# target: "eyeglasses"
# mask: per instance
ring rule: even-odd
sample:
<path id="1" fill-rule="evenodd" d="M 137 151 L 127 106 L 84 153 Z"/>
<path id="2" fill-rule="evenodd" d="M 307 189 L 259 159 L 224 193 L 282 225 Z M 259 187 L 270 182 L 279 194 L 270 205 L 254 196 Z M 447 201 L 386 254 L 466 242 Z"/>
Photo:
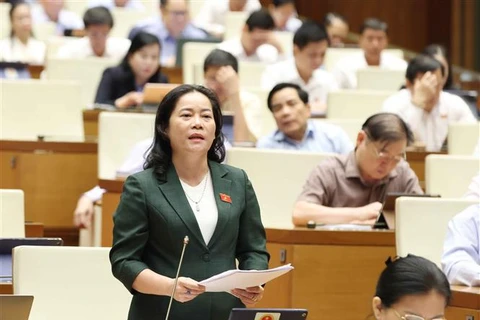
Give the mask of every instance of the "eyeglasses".
<path id="1" fill-rule="evenodd" d="M 373 147 L 372 150 L 378 160 L 390 162 L 398 163 L 403 160 L 406 160 L 406 154 L 404 153 L 401 155 L 392 156 L 389 153 L 382 150 L 378 150 L 377 148 L 371 139 L 369 139 Z"/>
<path id="2" fill-rule="evenodd" d="M 398 318 L 398 319 L 405 320 L 430 320 L 430 319 L 426 319 L 422 317 L 415 315 L 405 314 L 404 316 L 400 316 L 400 314 L 394 309 L 392 309 L 395 314 Z M 431 319 L 431 320 L 446 320 L 446 318 L 442 316 L 440 317 L 439 317 Z"/>

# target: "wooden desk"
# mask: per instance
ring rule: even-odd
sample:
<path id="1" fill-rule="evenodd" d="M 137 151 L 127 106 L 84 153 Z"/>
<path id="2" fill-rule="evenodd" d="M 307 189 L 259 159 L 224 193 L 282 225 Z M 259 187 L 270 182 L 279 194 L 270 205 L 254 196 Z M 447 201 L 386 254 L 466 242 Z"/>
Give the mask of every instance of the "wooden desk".
<path id="1" fill-rule="evenodd" d="M 452 286 L 452 298 L 447 311 L 446 315 L 447 319 L 460 320 L 476 320 L 480 319 L 480 287 L 473 288 L 461 286 Z"/>
<path id="2" fill-rule="evenodd" d="M 23 190 L 25 194 L 25 220 L 30 221 L 37 221 L 45 224 L 45 233 L 49 236 L 56 236 L 56 234 L 48 232 L 50 228 L 65 228 L 72 232 L 79 233 L 73 226 L 73 211 L 79 196 L 97 184 L 97 142 L 53 142 L 31 141 L 14 141 L 0 140 L 0 188 L 19 189 Z M 57 235 L 65 239 L 65 235 Z"/>
<path id="3" fill-rule="evenodd" d="M 98 184 L 102 188 L 108 190 L 103 194 L 102 201 L 102 226 L 101 247 L 108 247 L 112 246 L 113 238 L 113 215 L 118 205 L 120 200 L 120 196 L 123 190 L 123 180 L 99 180 Z"/>

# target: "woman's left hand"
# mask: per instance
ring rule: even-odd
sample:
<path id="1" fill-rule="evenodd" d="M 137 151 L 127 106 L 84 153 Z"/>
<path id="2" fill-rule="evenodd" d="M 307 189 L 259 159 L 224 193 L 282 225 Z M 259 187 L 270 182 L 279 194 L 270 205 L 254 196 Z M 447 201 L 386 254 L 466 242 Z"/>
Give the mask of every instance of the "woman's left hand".
<path id="1" fill-rule="evenodd" d="M 257 286 L 255 287 L 251 287 L 244 289 L 238 289 L 238 288 L 231 291 L 231 293 L 242 301 L 245 305 L 250 306 L 254 305 L 258 302 L 263 298 L 264 290 L 265 289 L 261 286 Z"/>

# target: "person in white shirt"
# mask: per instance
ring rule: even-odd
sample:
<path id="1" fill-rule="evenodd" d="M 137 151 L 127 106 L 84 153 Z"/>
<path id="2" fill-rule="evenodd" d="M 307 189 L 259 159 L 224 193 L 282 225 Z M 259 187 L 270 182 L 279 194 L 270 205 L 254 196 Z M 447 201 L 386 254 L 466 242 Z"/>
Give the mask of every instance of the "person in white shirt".
<path id="1" fill-rule="evenodd" d="M 245 12 L 250 13 L 261 8 L 261 3 L 257 0 L 205 0 L 201 9 L 193 21 L 194 25 L 206 31 L 210 34 L 219 38 L 223 38 L 225 32 L 226 16 L 227 12 Z"/>
<path id="2" fill-rule="evenodd" d="M 44 63 L 46 48 L 45 44 L 32 36 L 32 20 L 30 6 L 25 3 L 19 2 L 12 5 L 9 12 L 9 16 L 11 25 L 11 32 L 9 37 L 0 41 L 0 61 L 13 62 L 20 62 L 40 65 Z"/>
<path id="3" fill-rule="evenodd" d="M 227 40 L 219 44 L 217 48 L 231 53 L 240 61 L 246 61 L 272 63 L 280 59 L 283 54 L 283 48 L 273 32 L 275 25 L 274 20 L 267 10 L 262 9 L 253 12 L 248 18 L 241 32 L 241 36 Z"/>
<path id="4" fill-rule="evenodd" d="M 84 26 L 81 18 L 75 13 L 64 9 L 64 0 L 39 0 L 39 6 L 34 6 L 32 9 L 32 15 L 34 24 L 39 24 L 47 22 L 52 22 L 56 23 L 56 34 L 63 36 L 67 30 L 80 30 L 84 28 Z"/>
<path id="5" fill-rule="evenodd" d="M 269 11 L 275 22 L 276 30 L 281 31 L 296 32 L 302 24 L 301 20 L 297 18 L 297 15 L 295 5 L 295 0 L 273 0 L 268 7 Z"/>
<path id="6" fill-rule="evenodd" d="M 383 104 L 383 111 L 396 113 L 402 117 L 409 125 L 414 134 L 417 146 L 425 146 L 426 151 L 433 152 L 440 151 L 447 137 L 449 123 L 462 122 L 475 122 L 476 120 L 468 106 L 461 98 L 455 95 L 442 91 L 443 82 L 442 77 L 442 67 L 440 63 L 431 57 L 426 55 L 419 55 L 410 61 L 406 73 L 407 88 L 399 91 L 385 100 Z"/>
<path id="7" fill-rule="evenodd" d="M 110 12 L 106 7 L 99 6 L 87 9 L 85 12 L 83 18 L 86 36 L 82 38 L 73 40 L 60 47 L 57 53 L 57 58 L 78 58 L 99 57 L 112 58 L 119 61 L 125 56 L 130 46 L 130 40 L 121 38 L 110 38 L 109 34 L 114 24 L 113 18 Z"/>
<path id="8" fill-rule="evenodd" d="M 293 57 L 269 66 L 265 70 L 262 76 L 261 83 L 262 88 L 269 90 L 279 83 L 286 82 L 293 83 L 298 85 L 309 94 L 309 104 L 312 110 L 318 112 L 325 112 L 328 93 L 338 89 L 336 81 L 330 73 L 320 68 L 323 63 L 326 51 L 328 47 L 328 37 L 324 27 L 315 22 L 311 21 L 305 21 L 295 34 L 293 40 Z"/>
<path id="9" fill-rule="evenodd" d="M 345 89 L 355 89 L 357 86 L 357 78 L 356 74 L 357 70 L 369 67 L 379 67 L 383 69 L 396 70 L 406 70 L 407 64 L 404 60 L 382 51 L 388 46 L 388 40 L 387 31 L 388 27 L 386 23 L 374 18 L 370 18 L 365 20 L 360 29 L 359 45 L 362 50 L 362 52 L 349 55 L 340 60 L 335 66 L 332 71 L 337 81 L 340 88 Z"/>
<path id="10" fill-rule="evenodd" d="M 480 286 L 480 203 L 469 207 L 457 215 L 449 222 L 446 236 L 444 244 L 444 249 L 442 259 L 442 267 L 451 285 Z"/>
<path id="11" fill-rule="evenodd" d="M 145 10 L 144 6 L 140 0 L 89 0 L 88 5 L 89 8 L 100 6 L 101 6 L 105 7 L 109 9 L 118 8 L 122 8 L 134 10 Z"/>
<path id="12" fill-rule="evenodd" d="M 349 26 L 347 20 L 341 15 L 337 13 L 329 12 L 324 16 L 323 23 L 327 31 L 329 38 L 331 47 L 345 47 L 345 41 L 348 35 L 349 31 Z"/>

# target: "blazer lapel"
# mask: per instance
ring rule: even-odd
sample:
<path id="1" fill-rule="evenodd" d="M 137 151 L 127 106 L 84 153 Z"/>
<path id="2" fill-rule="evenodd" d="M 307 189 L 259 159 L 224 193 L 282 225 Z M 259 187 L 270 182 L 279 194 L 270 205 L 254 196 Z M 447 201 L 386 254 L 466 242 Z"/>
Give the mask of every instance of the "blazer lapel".
<path id="1" fill-rule="evenodd" d="M 231 193 L 231 180 L 225 178 L 228 172 L 222 165 L 212 161 L 210 161 L 209 164 L 211 172 L 212 180 L 214 191 L 215 200 L 217 205 L 218 213 L 218 217 L 217 224 L 212 237 L 209 242 L 208 247 L 212 247 L 221 237 L 223 231 L 227 225 L 231 215 L 231 208 L 233 203 L 236 199 Z"/>
<path id="2" fill-rule="evenodd" d="M 166 199 L 195 238 L 206 248 L 206 245 L 200 230 L 198 223 L 184 192 L 174 166 L 175 165 L 171 164 L 166 174 L 166 180 L 159 180 L 159 187 Z"/>

